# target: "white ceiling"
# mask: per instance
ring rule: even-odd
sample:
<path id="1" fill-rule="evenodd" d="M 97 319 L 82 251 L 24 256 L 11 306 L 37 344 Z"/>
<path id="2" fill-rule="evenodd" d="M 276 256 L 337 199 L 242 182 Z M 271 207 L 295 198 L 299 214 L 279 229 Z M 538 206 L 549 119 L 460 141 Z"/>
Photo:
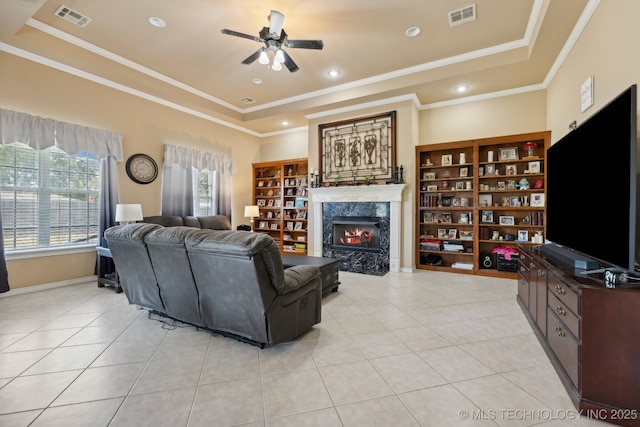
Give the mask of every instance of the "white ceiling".
<path id="1" fill-rule="evenodd" d="M 541 88 L 563 56 L 563 49 L 582 25 L 581 16 L 588 14 L 593 0 L 275 0 L 268 2 L 261 0 L 1 0 L 0 5 L 0 49 L 90 78 L 188 112 L 262 136 L 307 125 L 309 115 L 356 105 L 380 103 L 387 99 L 401 97 L 413 99 L 423 107 L 458 101 L 464 97 L 478 97 Z M 257 63 L 243 66 L 242 61 L 263 45 L 255 41 L 221 34 L 223 28 L 257 36 L 263 26 L 269 26 L 268 16 L 271 9 L 284 13 L 284 28 L 291 39 L 319 39 L 324 41 L 324 50 L 286 49 L 301 70 L 291 74 L 286 68 L 277 72 Z M 448 12 L 476 4 L 477 20 L 453 27 L 449 27 Z M 55 15 L 61 4 L 92 19 L 86 27 L 81 28 Z M 162 18 L 168 25 L 163 29 L 152 27 L 147 20 L 152 16 Z M 411 26 L 421 27 L 421 34 L 411 39 L 404 33 Z M 468 85 L 469 91 L 463 95 L 453 92 L 458 84 Z M 332 68 L 340 69 L 341 75 L 333 80 L 327 73 Z M 264 81 L 260 86 L 251 82 L 256 77 Z M 242 102 L 243 97 L 256 101 L 249 104 Z"/>

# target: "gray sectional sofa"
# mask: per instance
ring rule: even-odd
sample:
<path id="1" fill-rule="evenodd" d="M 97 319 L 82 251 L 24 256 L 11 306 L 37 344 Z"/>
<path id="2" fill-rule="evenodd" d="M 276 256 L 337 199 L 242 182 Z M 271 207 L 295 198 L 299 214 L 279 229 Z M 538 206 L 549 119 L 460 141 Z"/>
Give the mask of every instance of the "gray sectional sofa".
<path id="1" fill-rule="evenodd" d="M 321 321 L 321 283 L 318 267 L 298 266 L 284 270 L 279 250 L 273 239 L 266 234 L 243 231 L 201 229 L 183 226 L 165 227 L 157 224 L 138 223 L 112 227 L 104 231 L 126 296 L 130 304 L 135 304 L 164 316 L 262 347 L 293 340 Z"/>

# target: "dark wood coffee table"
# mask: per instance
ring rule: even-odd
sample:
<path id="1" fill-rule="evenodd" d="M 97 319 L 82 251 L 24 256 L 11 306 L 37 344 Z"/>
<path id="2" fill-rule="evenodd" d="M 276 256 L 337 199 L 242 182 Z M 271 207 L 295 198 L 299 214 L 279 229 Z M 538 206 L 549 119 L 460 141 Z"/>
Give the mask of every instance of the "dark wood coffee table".
<path id="1" fill-rule="evenodd" d="M 322 284 L 322 293 L 324 295 L 330 292 L 336 292 L 340 283 L 338 275 L 339 275 L 339 268 L 340 260 L 335 258 L 317 257 L 288 254 L 282 254 L 282 261 L 285 269 L 297 265 L 309 265 L 316 266 L 320 269 L 320 273 Z"/>

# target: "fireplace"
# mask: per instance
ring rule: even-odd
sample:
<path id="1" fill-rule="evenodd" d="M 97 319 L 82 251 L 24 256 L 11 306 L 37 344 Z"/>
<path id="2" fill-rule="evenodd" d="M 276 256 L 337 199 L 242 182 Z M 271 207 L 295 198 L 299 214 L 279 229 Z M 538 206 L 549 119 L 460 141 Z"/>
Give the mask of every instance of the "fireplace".
<path id="1" fill-rule="evenodd" d="M 374 217 L 336 216 L 331 219 L 332 230 L 331 246 L 335 249 L 371 252 L 380 252 L 380 218 Z"/>
<path id="2" fill-rule="evenodd" d="M 312 240 L 312 256 L 341 259 L 339 270 L 381 276 L 390 271 L 400 272 L 401 222 L 402 193 L 407 184 L 391 184 L 387 185 L 368 185 L 309 188 L 311 206 L 310 233 Z M 374 219 L 368 222 L 377 222 L 378 250 L 372 251 L 354 249 L 350 247 L 333 247 L 333 229 L 332 220 L 337 217 L 361 218 L 368 217 Z"/>

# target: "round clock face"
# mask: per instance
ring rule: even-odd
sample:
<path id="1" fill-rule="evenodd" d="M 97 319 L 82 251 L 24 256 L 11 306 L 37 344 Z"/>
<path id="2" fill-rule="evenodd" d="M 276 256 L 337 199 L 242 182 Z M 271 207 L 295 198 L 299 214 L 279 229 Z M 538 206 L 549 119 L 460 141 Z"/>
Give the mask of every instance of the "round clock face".
<path id="1" fill-rule="evenodd" d="M 156 163 L 150 156 L 143 154 L 134 154 L 127 160 L 126 169 L 128 176 L 135 182 L 142 184 L 147 184 L 152 182 L 157 178 L 158 172 L 158 168 Z"/>

